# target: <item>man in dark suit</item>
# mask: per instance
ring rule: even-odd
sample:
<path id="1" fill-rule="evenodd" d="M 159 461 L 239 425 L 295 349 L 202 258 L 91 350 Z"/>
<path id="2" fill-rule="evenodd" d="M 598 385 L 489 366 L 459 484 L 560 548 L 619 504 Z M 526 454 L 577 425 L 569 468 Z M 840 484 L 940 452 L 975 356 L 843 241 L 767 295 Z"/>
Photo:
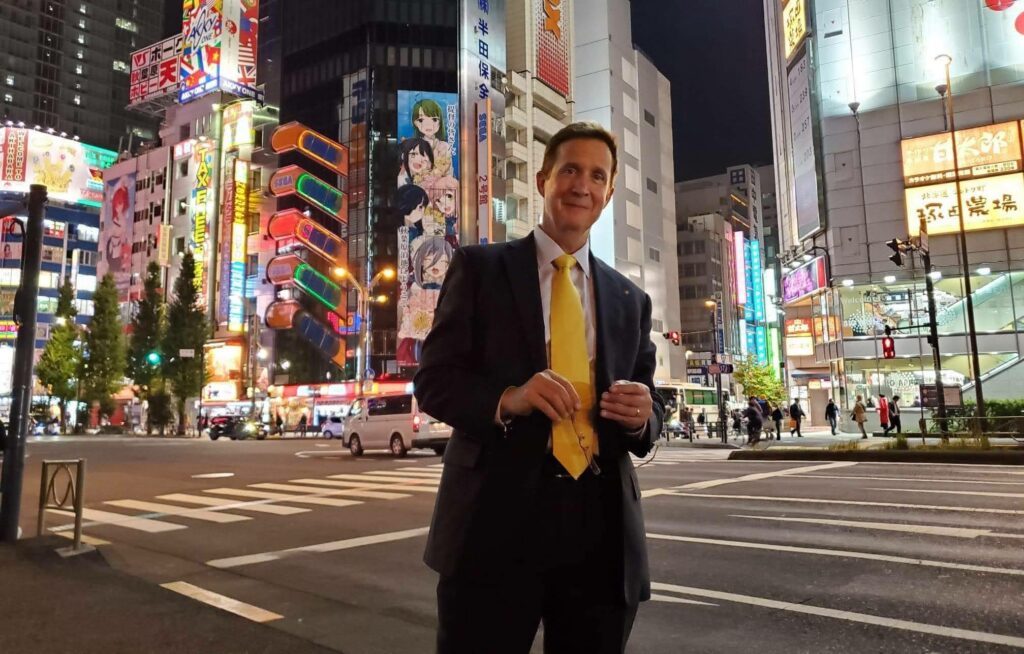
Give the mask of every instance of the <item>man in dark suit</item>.
<path id="1" fill-rule="evenodd" d="M 414 391 L 423 411 L 453 426 L 424 561 L 438 573 L 438 652 L 527 653 L 543 619 L 545 652 L 623 652 L 640 602 L 651 596 L 639 483 L 629 455 L 646 456 L 660 431 L 664 405 L 652 387 L 657 352 L 651 340 L 651 300 L 642 290 L 589 252 L 589 231 L 612 196 L 617 160 L 615 137 L 595 123 L 576 123 L 563 129 L 550 140 L 536 182 L 544 201 L 543 221 L 528 237 L 507 243 L 465 247 L 455 252 L 440 294 L 433 328 L 424 343 Z"/>

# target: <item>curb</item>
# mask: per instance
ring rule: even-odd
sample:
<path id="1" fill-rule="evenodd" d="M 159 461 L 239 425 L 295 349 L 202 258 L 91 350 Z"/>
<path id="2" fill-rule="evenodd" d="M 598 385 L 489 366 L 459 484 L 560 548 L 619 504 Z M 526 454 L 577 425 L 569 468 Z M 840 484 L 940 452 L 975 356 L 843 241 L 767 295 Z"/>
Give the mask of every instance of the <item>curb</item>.
<path id="1" fill-rule="evenodd" d="M 1012 450 L 956 451 L 877 450 L 841 451 L 786 448 L 784 452 L 780 450 L 738 450 L 729 455 L 729 460 L 786 460 L 833 461 L 890 462 L 979 464 L 1002 465 L 1024 465 L 1024 447 Z"/>

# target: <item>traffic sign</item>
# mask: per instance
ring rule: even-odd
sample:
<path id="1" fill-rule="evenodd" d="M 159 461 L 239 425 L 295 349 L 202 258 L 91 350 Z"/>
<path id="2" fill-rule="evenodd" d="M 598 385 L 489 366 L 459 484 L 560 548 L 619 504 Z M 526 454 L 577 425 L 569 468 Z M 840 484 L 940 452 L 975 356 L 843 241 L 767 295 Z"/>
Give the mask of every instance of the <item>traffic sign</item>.
<path id="1" fill-rule="evenodd" d="M 931 408 L 939 407 L 937 384 L 920 384 L 919 389 L 920 399 L 922 407 Z M 959 408 L 963 406 L 962 389 L 960 386 L 954 386 L 943 384 L 943 393 L 946 408 Z"/>
<path id="2" fill-rule="evenodd" d="M 725 364 L 720 363 L 716 364 L 711 364 L 707 366 L 703 366 L 701 369 L 702 373 L 714 375 L 721 374 L 732 374 L 734 369 L 733 364 Z"/>

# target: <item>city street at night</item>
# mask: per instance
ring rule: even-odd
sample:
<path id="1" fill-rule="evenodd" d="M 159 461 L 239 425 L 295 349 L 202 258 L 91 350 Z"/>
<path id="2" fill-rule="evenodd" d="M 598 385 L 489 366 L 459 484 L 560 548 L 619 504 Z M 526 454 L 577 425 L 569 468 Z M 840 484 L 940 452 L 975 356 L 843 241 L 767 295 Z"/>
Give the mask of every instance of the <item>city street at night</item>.
<path id="1" fill-rule="evenodd" d="M 735 652 L 749 648 L 753 636 L 759 652 L 1009 652 L 1024 646 L 1019 600 L 1024 594 L 1023 512 L 1024 470 L 1018 467 L 801 462 L 729 462 L 726 449 L 661 448 L 639 468 L 647 526 L 654 598 L 641 606 L 628 652 Z M 440 459 L 429 451 L 395 459 L 381 451 L 354 458 L 336 442 L 317 439 L 244 442 L 149 438 L 81 437 L 30 442 L 21 523 L 27 533 L 35 528 L 39 468 L 43 459 L 87 458 L 84 534 L 114 569 L 224 605 L 224 597 L 243 604 L 230 609 L 272 628 L 337 652 L 430 652 L 435 628 L 434 574 L 421 561 L 440 470 Z M 71 518 L 51 511 L 46 520 L 50 531 L 70 534 Z M 19 635 L 0 635 L 0 648 L 13 652 Z M 83 652 L 106 635 L 83 634 Z M 226 633 L 221 652 L 240 651 Z M 48 600 L 57 611 L 65 600 L 55 595 Z M 0 604 L 19 600 L 6 593 Z"/>

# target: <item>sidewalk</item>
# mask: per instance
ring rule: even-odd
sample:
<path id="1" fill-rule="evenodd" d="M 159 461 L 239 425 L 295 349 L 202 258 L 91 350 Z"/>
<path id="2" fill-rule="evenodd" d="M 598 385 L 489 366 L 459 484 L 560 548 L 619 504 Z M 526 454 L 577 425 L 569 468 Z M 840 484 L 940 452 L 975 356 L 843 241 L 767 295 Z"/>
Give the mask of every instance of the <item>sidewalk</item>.
<path id="1" fill-rule="evenodd" d="M 790 436 L 788 430 L 784 429 L 781 440 L 769 440 L 764 435 L 759 444 L 760 448 L 782 447 L 826 448 L 835 443 L 858 439 L 860 434 L 839 432 L 834 437 L 827 426 L 806 428 L 802 430 L 803 437 Z M 730 428 L 728 442 L 724 444 L 716 437 L 711 439 L 703 434 L 691 440 L 674 438 L 670 441 L 660 440 L 661 445 L 668 447 L 716 449 L 738 449 L 744 446 L 747 441 L 746 434 L 736 437 Z"/>
<path id="2" fill-rule="evenodd" d="M 54 550 L 71 545 L 68 539 L 49 536 L 22 540 L 14 544 L 0 544 L 0 567 L 4 591 L 0 593 L 0 613 L 4 618 L 4 627 L 0 631 L 0 652 L 44 654 L 73 652 L 84 654 L 215 652 L 219 654 L 325 654 L 333 651 L 276 629 L 210 606 L 112 569 L 100 552 L 94 551 L 63 559 Z"/>

